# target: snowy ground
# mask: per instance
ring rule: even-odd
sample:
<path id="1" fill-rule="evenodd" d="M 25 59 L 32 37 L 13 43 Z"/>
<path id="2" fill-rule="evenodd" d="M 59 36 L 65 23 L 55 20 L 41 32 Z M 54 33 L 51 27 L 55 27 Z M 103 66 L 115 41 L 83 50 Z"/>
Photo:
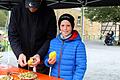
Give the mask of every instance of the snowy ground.
<path id="1" fill-rule="evenodd" d="M 120 58 L 120 46 L 107 46 L 103 45 L 103 42 L 101 41 L 87 41 L 86 43 L 85 41 L 87 53 L 87 69 L 84 80 L 120 80 L 120 60 L 119 62 Z"/>
<path id="2" fill-rule="evenodd" d="M 120 80 L 120 46 L 107 46 L 103 45 L 103 42 L 101 41 L 85 41 L 86 48 L 87 54 L 87 70 L 85 75 L 84 80 Z M 3 54 L 2 63 L 10 64 L 16 66 L 17 66 L 17 61 L 15 55 L 11 52 L 6 52 L 4 53 L 0 53 L 1 54 Z"/>
<path id="3" fill-rule="evenodd" d="M 16 66 L 17 68 L 17 60 L 13 52 L 0 52 L 0 56 L 1 56 L 0 60 L 0 64 L 7 66 L 8 65 Z"/>

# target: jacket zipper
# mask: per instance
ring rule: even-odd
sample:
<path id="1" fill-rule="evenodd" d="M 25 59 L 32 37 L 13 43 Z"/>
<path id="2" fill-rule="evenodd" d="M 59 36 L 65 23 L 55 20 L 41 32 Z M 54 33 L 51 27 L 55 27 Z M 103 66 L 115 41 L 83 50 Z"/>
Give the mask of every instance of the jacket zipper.
<path id="1" fill-rule="evenodd" d="M 62 51 L 64 43 L 64 41 L 62 41 L 62 46 L 60 50 L 60 56 L 58 64 L 58 78 L 60 78 L 60 66 L 62 55 Z"/>

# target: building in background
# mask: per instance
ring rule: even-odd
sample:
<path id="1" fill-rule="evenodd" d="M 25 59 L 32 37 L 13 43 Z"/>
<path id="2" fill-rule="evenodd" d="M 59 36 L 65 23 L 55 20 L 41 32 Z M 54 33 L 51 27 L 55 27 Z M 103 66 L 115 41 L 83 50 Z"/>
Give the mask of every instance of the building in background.
<path id="1" fill-rule="evenodd" d="M 84 39 L 88 40 L 99 39 L 100 38 L 101 30 L 101 24 L 97 22 L 92 22 L 91 20 L 87 19 L 84 17 L 84 32 L 85 36 L 84 34 Z M 75 20 L 75 29 L 78 30 L 82 37 L 82 23 L 81 25 L 82 21 L 81 17 L 82 19 L 81 14 L 82 14 L 80 9 L 76 8 L 78 9 L 75 8 L 71 8 L 73 9 L 56 9 L 55 12 L 57 18 L 57 22 L 60 16 L 61 15 L 65 13 L 68 13 L 74 16 Z"/>

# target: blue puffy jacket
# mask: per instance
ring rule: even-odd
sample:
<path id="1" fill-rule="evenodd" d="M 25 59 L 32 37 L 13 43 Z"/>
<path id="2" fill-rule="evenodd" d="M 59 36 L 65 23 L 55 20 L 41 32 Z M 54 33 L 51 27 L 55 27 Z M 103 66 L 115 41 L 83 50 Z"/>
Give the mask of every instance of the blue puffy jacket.
<path id="1" fill-rule="evenodd" d="M 72 36 L 68 39 L 64 41 L 62 39 L 61 41 L 60 34 L 55 39 L 51 40 L 50 46 L 48 54 L 45 58 L 45 62 L 44 60 L 46 66 L 51 67 L 52 67 L 51 76 L 59 77 L 64 79 L 65 80 L 82 80 L 86 70 L 86 53 L 85 46 L 81 40 L 80 36 L 77 31 L 73 31 L 73 32 Z M 56 59 L 56 63 L 53 65 L 49 65 L 48 62 L 48 56 L 50 52 L 53 52 L 51 51 L 56 51 L 57 55 Z"/>

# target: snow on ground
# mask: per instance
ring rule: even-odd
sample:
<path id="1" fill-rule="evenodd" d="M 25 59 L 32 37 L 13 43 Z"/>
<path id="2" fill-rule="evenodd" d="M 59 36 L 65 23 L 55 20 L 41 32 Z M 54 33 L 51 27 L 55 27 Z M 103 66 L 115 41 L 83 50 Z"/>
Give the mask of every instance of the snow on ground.
<path id="1" fill-rule="evenodd" d="M 120 80 L 120 60 L 119 62 L 120 58 L 120 46 L 108 46 L 104 45 L 102 41 L 86 41 L 85 44 L 86 44 L 87 58 L 87 70 L 85 75 L 84 80 Z"/>
<path id="2" fill-rule="evenodd" d="M 15 67 L 19 66 L 17 64 L 17 60 L 13 52 L 12 51 L 10 52 L 0 52 L 0 53 L 2 56 L 0 60 L 0 64 L 4 65 L 8 65 L 17 66 Z"/>

